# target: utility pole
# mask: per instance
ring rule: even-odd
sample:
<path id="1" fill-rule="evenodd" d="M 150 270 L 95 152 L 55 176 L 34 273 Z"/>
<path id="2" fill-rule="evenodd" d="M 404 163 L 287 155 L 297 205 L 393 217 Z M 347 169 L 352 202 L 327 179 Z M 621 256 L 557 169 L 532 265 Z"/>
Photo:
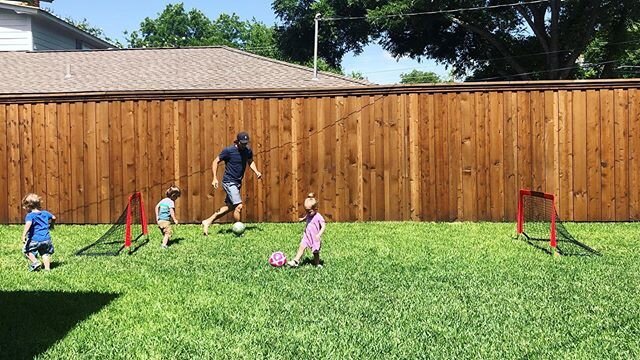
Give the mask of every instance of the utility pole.
<path id="1" fill-rule="evenodd" d="M 318 36 L 319 20 L 322 14 L 318 13 L 315 16 L 314 21 L 315 25 L 314 46 L 314 66 L 313 79 L 311 80 L 318 80 L 317 73 L 317 63 L 318 41 Z"/>

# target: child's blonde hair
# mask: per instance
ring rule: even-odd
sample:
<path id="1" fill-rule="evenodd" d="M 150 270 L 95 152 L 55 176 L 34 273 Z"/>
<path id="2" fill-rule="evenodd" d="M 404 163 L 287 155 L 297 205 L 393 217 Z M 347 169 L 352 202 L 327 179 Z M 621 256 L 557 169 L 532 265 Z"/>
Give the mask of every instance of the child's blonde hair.
<path id="1" fill-rule="evenodd" d="M 166 197 L 170 198 L 174 200 L 180 197 L 181 193 L 180 189 L 177 186 L 173 185 L 166 190 Z"/>
<path id="2" fill-rule="evenodd" d="M 305 209 L 310 209 L 317 210 L 318 206 L 318 202 L 315 197 L 315 195 L 313 192 L 309 192 L 307 196 L 304 201 L 304 205 Z"/>
<path id="3" fill-rule="evenodd" d="M 41 203 L 41 199 L 37 194 L 33 193 L 29 193 L 23 198 L 22 203 L 23 208 L 29 210 L 40 209 Z"/>

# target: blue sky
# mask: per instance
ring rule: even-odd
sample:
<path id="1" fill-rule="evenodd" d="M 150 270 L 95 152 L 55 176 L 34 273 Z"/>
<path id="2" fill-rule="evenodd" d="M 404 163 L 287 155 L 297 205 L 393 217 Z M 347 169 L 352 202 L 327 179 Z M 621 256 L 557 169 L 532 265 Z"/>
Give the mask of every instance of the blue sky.
<path id="1" fill-rule="evenodd" d="M 43 7 L 50 8 L 56 14 L 62 17 L 70 17 L 76 20 L 86 19 L 91 25 L 101 28 L 111 38 L 118 39 L 125 44 L 123 33 L 126 30 L 130 31 L 138 29 L 141 21 L 146 17 L 155 18 L 170 3 L 183 2 L 187 9 L 196 8 L 202 11 L 210 18 L 215 19 L 221 13 L 237 13 L 242 20 L 254 18 L 268 25 L 275 24 L 276 19 L 271 8 L 271 0 L 241 0 L 231 1 L 209 0 L 176 0 L 172 1 L 158 0 L 111 0 L 105 1 L 91 0 L 54 0 L 53 3 L 41 3 Z M 397 83 L 400 78 L 400 74 L 409 72 L 413 69 L 419 69 L 423 71 L 432 71 L 443 77 L 447 77 L 447 72 L 444 66 L 438 66 L 431 60 L 419 62 L 404 57 L 398 61 L 377 45 L 372 45 L 367 47 L 363 53 L 358 56 L 349 53 L 343 60 L 343 69 L 347 74 L 357 70 L 362 73 L 372 82 L 382 84 Z"/>

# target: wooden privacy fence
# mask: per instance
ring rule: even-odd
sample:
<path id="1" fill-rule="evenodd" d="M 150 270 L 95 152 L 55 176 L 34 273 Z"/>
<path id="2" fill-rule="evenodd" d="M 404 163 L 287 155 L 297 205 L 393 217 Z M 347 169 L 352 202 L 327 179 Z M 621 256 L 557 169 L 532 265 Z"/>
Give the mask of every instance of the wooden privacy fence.
<path id="1" fill-rule="evenodd" d="M 514 221 L 518 189 L 523 187 L 557 194 L 560 218 L 579 221 L 640 219 L 640 80 L 624 81 L 501 83 L 280 91 L 212 92 L 173 92 L 58 94 L 0 96 L 0 194 L 6 195 L 0 205 L 0 223 L 22 223 L 21 197 L 29 191 L 42 195 L 44 204 L 64 223 L 108 223 L 120 216 L 127 195 L 135 190 L 143 191 L 150 219 L 154 219 L 153 208 L 171 183 L 180 186 L 184 193 L 177 203 L 178 218 L 184 222 L 198 222 L 224 203 L 224 192 L 211 189 L 211 162 L 224 146 L 231 144 L 238 130 L 250 132 L 256 162 L 264 177 L 259 182 L 248 169 L 243 189 L 247 221 L 293 221 L 302 212 L 301 203 L 307 192 L 317 192 L 321 212 L 333 221 L 374 220 L 463 220 Z"/>

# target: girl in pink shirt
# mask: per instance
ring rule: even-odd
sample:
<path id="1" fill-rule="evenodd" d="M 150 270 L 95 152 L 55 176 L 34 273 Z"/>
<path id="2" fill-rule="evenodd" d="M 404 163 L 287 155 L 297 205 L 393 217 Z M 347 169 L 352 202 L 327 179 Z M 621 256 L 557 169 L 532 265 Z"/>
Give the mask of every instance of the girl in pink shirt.
<path id="1" fill-rule="evenodd" d="M 304 204 L 306 215 L 299 220 L 301 221 L 306 220 L 306 226 L 297 252 L 295 258 L 288 262 L 287 264 L 292 267 L 297 267 L 302 256 L 303 256 L 305 249 L 310 248 L 313 254 L 313 266 L 322 267 L 320 262 L 321 237 L 325 229 L 325 221 L 321 214 L 318 211 L 318 203 L 315 197 L 314 193 L 309 193 L 304 202 Z"/>

